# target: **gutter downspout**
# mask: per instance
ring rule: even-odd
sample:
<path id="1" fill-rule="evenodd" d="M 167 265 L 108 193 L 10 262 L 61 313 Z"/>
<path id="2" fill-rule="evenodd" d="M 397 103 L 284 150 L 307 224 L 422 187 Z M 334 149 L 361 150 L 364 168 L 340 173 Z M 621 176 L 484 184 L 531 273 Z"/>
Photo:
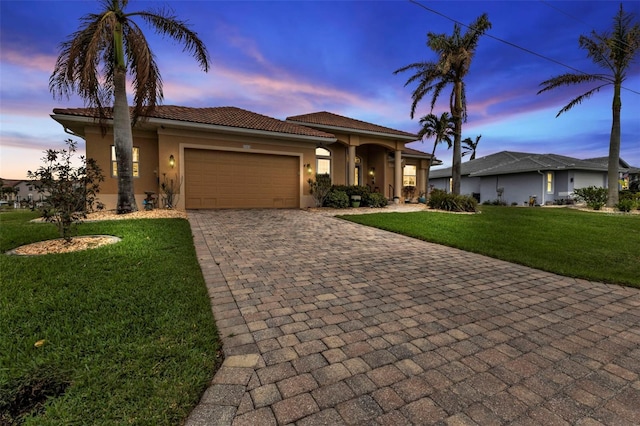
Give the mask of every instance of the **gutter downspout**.
<path id="1" fill-rule="evenodd" d="M 537 172 L 541 175 L 542 175 L 542 191 L 541 196 L 542 200 L 540 204 L 542 206 L 546 205 L 545 204 L 545 175 L 542 171 L 538 170 Z"/>

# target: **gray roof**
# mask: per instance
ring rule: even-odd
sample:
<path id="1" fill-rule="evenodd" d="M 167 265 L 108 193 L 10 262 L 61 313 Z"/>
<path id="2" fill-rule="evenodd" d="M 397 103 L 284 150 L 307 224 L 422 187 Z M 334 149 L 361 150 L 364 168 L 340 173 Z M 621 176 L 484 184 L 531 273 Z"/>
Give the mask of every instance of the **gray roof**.
<path id="1" fill-rule="evenodd" d="M 562 170 L 578 170 L 607 171 L 607 167 L 606 157 L 585 160 L 554 154 L 541 154 L 505 151 L 496 153 L 462 163 L 460 175 L 474 177 L 507 174 L 515 174 L 535 171 Z M 430 178 L 452 177 L 451 167 L 442 169 L 430 171 Z M 628 164 L 621 159 L 621 171 L 628 171 Z"/>

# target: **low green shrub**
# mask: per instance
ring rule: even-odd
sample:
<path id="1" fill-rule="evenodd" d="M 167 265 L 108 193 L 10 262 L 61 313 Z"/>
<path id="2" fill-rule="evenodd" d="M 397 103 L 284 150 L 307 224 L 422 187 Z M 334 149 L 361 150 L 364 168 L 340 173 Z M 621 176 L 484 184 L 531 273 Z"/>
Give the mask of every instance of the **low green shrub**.
<path id="1" fill-rule="evenodd" d="M 386 197 L 382 194 L 377 192 L 373 192 L 364 197 L 362 201 L 364 205 L 374 208 L 386 207 L 388 205 L 388 201 Z"/>
<path id="2" fill-rule="evenodd" d="M 361 196 L 363 201 L 367 195 L 371 192 L 369 188 L 365 186 L 355 185 L 333 185 L 332 190 L 344 191 L 351 200 L 351 196 L 357 195 Z"/>
<path id="3" fill-rule="evenodd" d="M 619 192 L 619 201 L 621 202 L 625 200 L 630 200 L 632 203 L 630 210 L 636 209 L 640 210 L 640 191 L 628 190 L 624 190 Z"/>
<path id="4" fill-rule="evenodd" d="M 346 192 L 341 190 L 332 189 L 327 196 L 324 201 L 324 206 L 332 208 L 345 208 L 349 207 L 350 199 Z"/>
<path id="5" fill-rule="evenodd" d="M 508 202 L 497 199 L 493 199 L 495 200 L 486 200 L 481 204 L 486 205 L 505 206 L 506 206 Z"/>
<path id="6" fill-rule="evenodd" d="M 608 192 L 607 188 L 592 186 L 589 187 L 574 189 L 574 193 L 577 199 L 586 203 L 588 207 L 589 207 L 595 210 L 599 210 L 607 203 Z"/>
<path id="7" fill-rule="evenodd" d="M 621 199 L 615 206 L 619 211 L 624 212 L 629 212 L 635 208 L 636 204 L 634 200 L 630 199 Z"/>
<path id="8" fill-rule="evenodd" d="M 461 212 L 477 212 L 477 200 L 471 196 L 463 195 L 454 195 L 438 189 L 434 189 L 428 202 L 429 208 L 448 211 Z"/>

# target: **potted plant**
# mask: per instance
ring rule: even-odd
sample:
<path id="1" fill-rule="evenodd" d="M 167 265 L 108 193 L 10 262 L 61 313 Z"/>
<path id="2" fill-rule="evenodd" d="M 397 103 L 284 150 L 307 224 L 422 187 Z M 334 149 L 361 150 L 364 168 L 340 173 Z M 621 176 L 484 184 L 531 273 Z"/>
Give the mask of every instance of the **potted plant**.
<path id="1" fill-rule="evenodd" d="M 409 185 L 403 187 L 402 192 L 405 199 L 405 202 L 411 202 L 415 195 L 415 190 L 416 190 L 415 186 Z"/>
<path id="2" fill-rule="evenodd" d="M 360 206 L 361 200 L 361 196 L 359 195 L 352 195 L 351 198 L 351 206 L 355 208 L 361 207 Z"/>

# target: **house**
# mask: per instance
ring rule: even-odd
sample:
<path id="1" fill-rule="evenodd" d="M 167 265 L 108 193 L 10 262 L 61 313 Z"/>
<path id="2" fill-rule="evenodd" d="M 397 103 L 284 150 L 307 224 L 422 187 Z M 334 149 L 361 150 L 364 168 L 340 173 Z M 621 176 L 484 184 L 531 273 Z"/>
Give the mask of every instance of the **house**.
<path id="1" fill-rule="evenodd" d="M 20 202 L 24 202 L 41 201 L 45 198 L 47 194 L 41 193 L 36 190 L 31 180 L 23 180 L 1 179 L 2 185 L 2 192 L 0 199 L 9 203 Z"/>
<path id="2" fill-rule="evenodd" d="M 307 181 L 318 173 L 329 173 L 333 184 L 368 186 L 371 190 L 381 192 L 391 199 L 401 197 L 403 182 L 412 183 L 424 192 L 430 155 L 406 148 L 405 143 L 416 141 L 417 135 L 326 112 L 298 115 L 281 120 L 234 107 L 195 108 L 165 105 L 157 107 L 133 128 L 134 188 L 137 202 L 141 208 L 145 193 L 159 193 L 163 185 L 173 185 L 177 193 L 176 207 L 180 209 L 238 208 L 302 208 L 314 205 Z M 106 178 L 100 189 L 100 200 L 109 209 L 115 209 L 117 198 L 117 172 L 113 136 L 109 129 L 103 134 L 92 109 L 54 109 L 52 117 L 68 132 L 86 140 L 86 157 L 95 159 L 103 170 Z"/>
<path id="3" fill-rule="evenodd" d="M 592 186 L 607 187 L 607 157 L 583 160 L 554 154 L 540 154 L 506 151 L 497 153 L 463 163 L 461 169 L 461 194 L 473 195 L 480 202 L 498 200 L 508 203 L 529 203 L 529 200 L 535 198 L 535 203 L 543 205 L 572 198 L 574 189 Z M 430 187 L 450 191 L 451 168 L 430 171 Z M 628 185 L 629 180 L 637 179 L 637 168 L 633 168 L 620 159 L 620 176 Z"/>

